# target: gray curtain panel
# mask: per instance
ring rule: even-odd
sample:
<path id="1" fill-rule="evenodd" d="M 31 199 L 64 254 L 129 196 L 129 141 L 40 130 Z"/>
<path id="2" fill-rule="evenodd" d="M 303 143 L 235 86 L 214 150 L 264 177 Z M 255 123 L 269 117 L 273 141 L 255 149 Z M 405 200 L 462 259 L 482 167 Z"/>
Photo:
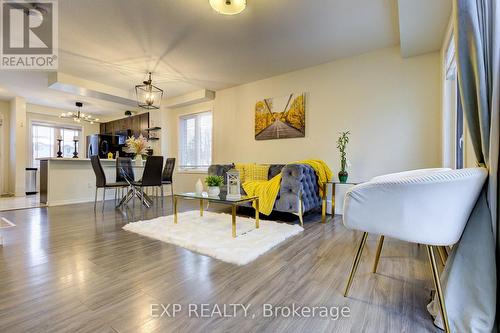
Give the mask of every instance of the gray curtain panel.
<path id="1" fill-rule="evenodd" d="M 495 254 L 499 251 L 496 243 L 498 228 L 498 192 L 499 117 L 500 37 L 500 0 L 453 0 L 453 23 L 456 52 L 459 92 L 478 164 L 486 166 L 489 171 L 489 177 L 485 192 L 480 196 L 459 243 L 453 249 L 441 276 L 451 331 L 456 332 L 496 332 L 495 321 L 497 293 L 497 270 L 495 264 Z M 435 324 L 443 327 L 435 299 L 428 307 L 430 312 L 436 317 Z"/>

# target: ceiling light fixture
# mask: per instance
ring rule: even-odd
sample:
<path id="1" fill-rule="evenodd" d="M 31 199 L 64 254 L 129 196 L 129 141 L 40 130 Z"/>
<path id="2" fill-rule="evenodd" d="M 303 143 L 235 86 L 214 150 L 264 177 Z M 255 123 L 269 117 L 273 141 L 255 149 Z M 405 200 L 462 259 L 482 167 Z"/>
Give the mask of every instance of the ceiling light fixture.
<path id="1" fill-rule="evenodd" d="M 209 2 L 212 8 L 216 11 L 221 14 L 228 15 L 235 15 L 241 13 L 246 7 L 246 0 L 209 0 Z"/>
<path id="2" fill-rule="evenodd" d="M 148 80 L 144 81 L 142 85 L 137 85 L 135 86 L 137 102 L 139 107 L 146 109 L 160 109 L 161 102 L 163 95 L 163 90 L 157 87 L 152 84 L 151 72 L 148 72 L 149 76 Z"/>
<path id="3" fill-rule="evenodd" d="M 72 120 L 77 123 L 81 123 L 82 120 L 90 123 L 93 124 L 99 121 L 99 118 L 95 118 L 92 116 L 88 114 L 84 114 L 81 110 L 83 103 L 81 102 L 76 102 L 75 104 L 77 108 L 77 112 L 73 112 L 61 113 L 58 118 L 74 119 Z"/>

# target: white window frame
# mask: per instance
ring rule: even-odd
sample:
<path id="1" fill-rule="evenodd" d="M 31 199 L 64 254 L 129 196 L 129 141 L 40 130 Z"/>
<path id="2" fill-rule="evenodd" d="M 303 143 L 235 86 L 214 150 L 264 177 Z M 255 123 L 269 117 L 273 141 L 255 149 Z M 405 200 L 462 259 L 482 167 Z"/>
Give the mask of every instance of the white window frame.
<path id="1" fill-rule="evenodd" d="M 84 130 L 83 126 L 73 125 L 69 124 L 46 121 L 30 120 L 29 124 L 28 137 L 28 147 L 29 145 L 28 154 L 28 163 L 30 167 L 38 167 L 34 164 L 33 155 L 33 126 L 44 126 L 59 129 L 59 130 L 63 129 L 74 130 L 79 131 L 79 138 L 78 149 L 79 157 L 82 157 L 84 155 L 80 155 L 85 152 L 81 148 L 85 149 L 85 143 L 83 142 L 84 134 Z M 54 150 L 51 157 L 56 157 L 58 149 L 56 140 Z M 55 138 L 59 135 L 56 133 Z"/>
<path id="2" fill-rule="evenodd" d="M 463 130 L 461 138 L 457 138 L 458 116 L 457 112 L 459 107 L 458 100 L 458 81 L 456 65 L 455 52 L 454 32 L 452 26 L 450 26 L 446 37 L 442 54 L 442 63 L 443 67 L 442 80 L 442 167 L 454 168 L 465 165 L 467 153 L 466 150 L 466 130 L 467 132 L 465 117 L 462 117 L 462 122 L 461 126 Z M 457 159 L 458 144 L 461 144 L 462 154 L 462 162 Z"/>
<path id="3" fill-rule="evenodd" d="M 209 166 L 199 166 L 201 165 L 193 166 L 185 166 L 182 157 L 183 143 L 182 123 L 183 121 L 192 118 L 196 118 L 203 114 L 210 113 L 212 117 L 211 130 L 212 131 L 210 144 L 211 144 L 210 164 L 212 163 L 213 157 L 214 128 L 213 123 L 214 125 L 213 110 L 205 110 L 203 111 L 183 114 L 178 116 L 178 131 L 177 135 L 178 143 L 178 159 L 179 161 L 178 172 L 185 173 L 206 173 Z M 196 126 L 196 135 L 199 136 L 199 126 Z"/>

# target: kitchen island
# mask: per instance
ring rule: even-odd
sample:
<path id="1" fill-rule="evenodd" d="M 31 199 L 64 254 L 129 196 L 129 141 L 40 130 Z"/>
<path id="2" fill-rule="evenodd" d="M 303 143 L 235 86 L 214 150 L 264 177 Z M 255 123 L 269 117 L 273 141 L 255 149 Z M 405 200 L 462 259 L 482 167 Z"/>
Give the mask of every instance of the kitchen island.
<path id="1" fill-rule="evenodd" d="M 89 158 L 39 158 L 40 162 L 40 203 L 52 206 L 94 201 L 96 185 L 96 178 Z M 108 182 L 115 182 L 116 174 L 116 159 L 101 159 L 101 163 L 105 173 Z M 114 199 L 114 191 L 110 190 L 106 192 L 106 199 Z M 102 200 L 102 190 L 100 190 L 98 200 Z"/>

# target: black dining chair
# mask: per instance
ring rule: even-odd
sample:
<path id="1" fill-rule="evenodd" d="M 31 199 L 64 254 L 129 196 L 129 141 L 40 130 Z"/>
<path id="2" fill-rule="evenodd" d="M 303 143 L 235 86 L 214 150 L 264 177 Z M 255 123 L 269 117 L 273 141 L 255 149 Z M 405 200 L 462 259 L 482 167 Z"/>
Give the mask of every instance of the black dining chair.
<path id="1" fill-rule="evenodd" d="M 164 184 L 165 185 L 170 185 L 171 189 L 171 190 L 172 212 L 173 210 L 173 198 L 174 194 L 173 185 L 173 174 L 175 166 L 175 163 L 176 159 L 174 158 L 167 158 L 165 164 L 162 175 L 162 188 Z M 162 193 L 162 201 L 163 199 L 163 191 Z"/>
<path id="2" fill-rule="evenodd" d="M 127 180 L 135 180 L 134 170 L 132 164 L 132 159 L 127 157 L 117 157 L 116 160 L 116 182 L 119 183 L 127 183 L 128 186 L 128 184 Z M 120 197 L 123 197 L 122 189 L 120 189 Z"/>
<path id="3" fill-rule="evenodd" d="M 163 197 L 162 179 L 163 156 L 148 156 L 145 164 L 144 171 L 142 177 L 139 181 L 135 181 L 131 183 L 134 191 L 134 197 L 137 193 L 137 187 L 140 191 L 141 205 L 141 210 L 144 203 L 144 188 L 146 187 L 160 188 L 161 192 L 161 196 Z"/>
<path id="4" fill-rule="evenodd" d="M 96 177 L 96 185 L 94 205 L 94 211 L 96 210 L 96 206 L 98 190 L 99 188 L 103 188 L 103 198 L 102 211 L 104 211 L 105 203 L 105 197 L 106 189 L 115 189 L 115 199 L 116 197 L 116 191 L 120 188 L 124 188 L 129 186 L 127 182 L 123 181 L 123 182 L 108 183 L 100 160 L 98 155 L 92 155 L 90 158 L 92 167 Z"/>

